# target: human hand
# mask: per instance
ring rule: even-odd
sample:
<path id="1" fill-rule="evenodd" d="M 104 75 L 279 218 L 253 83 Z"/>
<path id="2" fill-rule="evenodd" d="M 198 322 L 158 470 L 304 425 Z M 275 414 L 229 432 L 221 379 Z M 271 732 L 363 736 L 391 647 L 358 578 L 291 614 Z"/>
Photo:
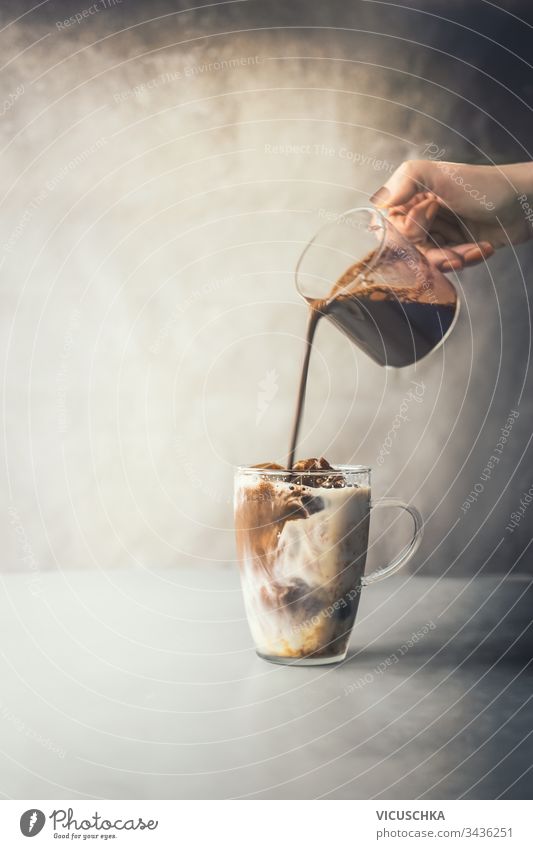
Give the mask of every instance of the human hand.
<path id="1" fill-rule="evenodd" d="M 478 263 L 491 256 L 497 248 L 525 241 L 532 237 L 532 229 L 517 196 L 531 197 L 533 193 L 533 162 L 499 166 L 479 166 L 430 160 L 411 160 L 403 163 L 383 186 L 372 196 L 371 201 L 381 209 L 388 210 L 391 223 L 423 252 L 431 262 L 443 270 L 456 270 Z"/>

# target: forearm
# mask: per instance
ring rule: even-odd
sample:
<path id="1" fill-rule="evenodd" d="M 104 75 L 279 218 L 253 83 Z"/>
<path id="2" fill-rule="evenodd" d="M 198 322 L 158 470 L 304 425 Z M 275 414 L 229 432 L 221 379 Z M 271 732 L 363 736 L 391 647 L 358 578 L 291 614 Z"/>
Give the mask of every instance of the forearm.
<path id="1" fill-rule="evenodd" d="M 533 203 L 533 162 L 518 163 L 500 166 L 500 170 L 513 188 L 517 195 L 523 199 Z"/>

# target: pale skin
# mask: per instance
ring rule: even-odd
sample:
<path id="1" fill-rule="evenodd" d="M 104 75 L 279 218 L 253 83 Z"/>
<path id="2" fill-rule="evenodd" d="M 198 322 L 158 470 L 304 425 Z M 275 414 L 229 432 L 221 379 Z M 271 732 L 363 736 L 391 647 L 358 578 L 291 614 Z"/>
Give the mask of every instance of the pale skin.
<path id="1" fill-rule="evenodd" d="M 488 259 L 497 249 L 529 240 L 533 235 L 533 227 L 525 215 L 529 204 L 533 208 L 533 163 L 522 163 L 496 166 L 481 166 L 430 160 L 410 160 L 403 163 L 371 198 L 372 203 L 388 213 L 389 218 L 399 231 L 425 253 L 429 260 L 443 271 L 460 270 Z"/>

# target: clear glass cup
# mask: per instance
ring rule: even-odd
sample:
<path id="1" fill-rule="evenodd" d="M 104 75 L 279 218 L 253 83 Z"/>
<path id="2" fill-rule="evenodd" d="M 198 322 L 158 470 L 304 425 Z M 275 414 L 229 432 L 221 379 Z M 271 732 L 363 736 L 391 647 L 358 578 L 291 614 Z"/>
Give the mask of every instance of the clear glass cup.
<path id="1" fill-rule="evenodd" d="M 413 244 L 406 240 L 380 211 L 372 207 L 361 207 L 339 214 L 328 213 L 326 222 L 304 249 L 296 267 L 296 287 L 308 304 L 312 304 L 376 362 L 383 366 L 400 367 L 412 365 L 442 345 L 456 323 L 460 304 L 456 289 L 450 280 L 426 259 Z"/>
<path id="2" fill-rule="evenodd" d="M 345 658 L 362 588 L 396 573 L 414 554 L 422 538 L 422 519 L 417 509 L 392 497 L 371 502 L 371 470 L 367 467 L 346 465 L 323 471 L 294 471 L 239 467 L 235 476 L 235 526 L 241 581 L 247 617 L 257 652 L 263 659 L 282 664 L 313 665 L 337 663 Z M 371 511 L 385 507 L 406 510 L 413 522 L 413 534 L 410 542 L 389 565 L 368 575 L 364 575 L 367 552 Z"/>

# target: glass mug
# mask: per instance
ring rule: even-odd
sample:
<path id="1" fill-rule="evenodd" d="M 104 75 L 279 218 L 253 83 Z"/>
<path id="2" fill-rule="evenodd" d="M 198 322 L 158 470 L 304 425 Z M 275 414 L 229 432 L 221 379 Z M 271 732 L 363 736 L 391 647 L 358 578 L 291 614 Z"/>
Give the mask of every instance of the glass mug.
<path id="1" fill-rule="evenodd" d="M 397 572 L 415 553 L 422 538 L 422 519 L 417 509 L 394 498 L 385 498 L 372 503 L 370 496 L 370 467 L 343 465 L 332 470 L 310 471 L 293 471 L 238 467 L 235 478 L 235 526 L 242 588 L 247 617 L 258 655 L 269 661 L 282 664 L 313 665 L 337 663 L 345 658 L 358 607 L 361 589 Z M 414 525 L 412 540 L 387 567 L 364 575 L 368 544 L 370 513 L 380 507 L 401 508 L 409 513 Z"/>
<path id="2" fill-rule="evenodd" d="M 338 215 L 331 213 L 328 221 L 316 234 L 303 251 L 296 268 L 296 287 L 308 304 L 312 304 L 376 362 L 383 366 L 401 367 L 412 365 L 443 344 L 456 322 L 460 304 L 455 287 L 414 245 L 404 238 L 380 211 L 371 207 L 354 208 Z"/>

